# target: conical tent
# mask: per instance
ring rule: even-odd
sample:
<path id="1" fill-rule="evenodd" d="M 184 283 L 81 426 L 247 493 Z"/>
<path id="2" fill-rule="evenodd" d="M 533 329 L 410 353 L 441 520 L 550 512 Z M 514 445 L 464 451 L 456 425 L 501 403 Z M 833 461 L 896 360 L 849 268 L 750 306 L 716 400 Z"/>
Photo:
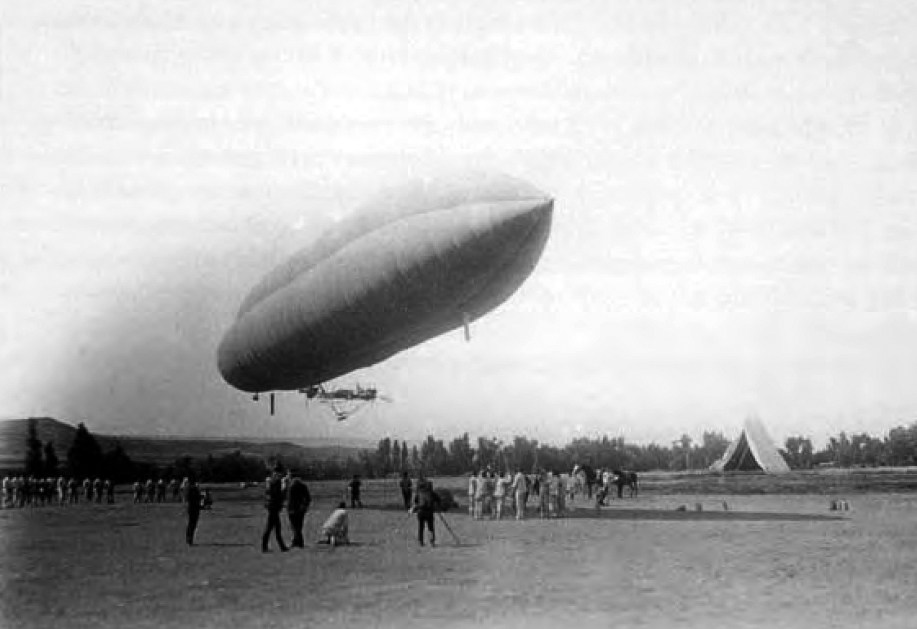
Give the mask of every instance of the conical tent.
<path id="1" fill-rule="evenodd" d="M 709 468 L 717 472 L 744 471 L 762 471 L 766 473 L 785 473 L 790 471 L 787 464 L 777 449 L 760 420 L 756 418 L 748 418 L 742 431 L 738 438 L 731 443 L 722 457 Z"/>

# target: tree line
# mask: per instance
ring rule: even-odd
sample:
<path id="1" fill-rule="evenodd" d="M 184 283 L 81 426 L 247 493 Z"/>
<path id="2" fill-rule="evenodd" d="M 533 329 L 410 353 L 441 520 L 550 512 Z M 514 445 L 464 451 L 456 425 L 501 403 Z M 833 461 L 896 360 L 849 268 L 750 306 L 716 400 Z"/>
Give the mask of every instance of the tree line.
<path id="1" fill-rule="evenodd" d="M 587 464 L 595 468 L 639 471 L 662 470 L 679 472 L 706 470 L 725 453 L 731 441 L 718 431 L 704 431 L 699 442 L 684 434 L 669 445 L 628 443 L 621 437 L 576 438 L 565 446 L 555 446 L 522 436 L 505 441 L 492 437 L 478 437 L 473 444 L 468 433 L 447 442 L 429 435 L 419 446 L 386 438 L 379 441 L 376 450 L 361 452 L 359 463 L 361 473 L 372 478 L 408 471 L 437 475 L 457 475 L 480 469 L 531 471 L 537 469 L 548 469 L 562 472 L 571 470 L 575 464 Z M 879 438 L 863 433 L 849 436 L 843 431 L 829 439 L 824 448 L 815 450 L 810 437 L 789 436 L 780 451 L 791 469 L 808 469 L 828 465 L 842 467 L 917 466 L 917 421 L 909 425 L 893 428 L 885 437 Z"/>
<path id="2" fill-rule="evenodd" d="M 178 457 L 171 464 L 162 465 L 146 461 L 133 461 L 119 443 L 104 452 L 98 441 L 83 423 L 78 424 L 72 443 L 67 451 L 65 460 L 61 461 L 51 440 L 43 444 L 38 437 L 36 421 L 29 420 L 26 442 L 26 453 L 21 472 L 24 476 L 38 478 L 73 477 L 79 479 L 106 479 L 119 484 L 140 481 L 192 477 L 202 482 L 252 482 L 263 480 L 270 469 L 278 463 L 288 468 L 297 470 L 303 477 L 315 480 L 344 478 L 360 473 L 363 468 L 361 461 L 352 457 L 347 460 L 318 460 L 276 455 L 265 457 L 244 454 L 239 450 L 217 456 L 195 457 L 186 456 Z"/>
<path id="3" fill-rule="evenodd" d="M 119 444 L 104 452 L 90 431 L 80 422 L 64 462 L 58 458 L 53 442 L 41 443 L 34 422 L 29 422 L 24 475 L 43 478 L 61 475 L 79 478 L 102 478 L 122 483 L 148 479 L 193 477 L 204 482 L 249 482 L 262 480 L 275 463 L 296 471 L 304 478 L 314 480 L 347 478 L 357 474 L 371 478 L 401 474 L 458 475 L 485 468 L 502 471 L 547 469 L 565 473 L 578 463 L 604 469 L 691 471 L 705 470 L 725 453 L 730 441 L 720 432 L 705 431 L 698 443 L 685 434 L 668 445 L 628 443 L 621 437 L 576 438 L 564 446 L 546 444 L 524 436 L 516 436 L 506 441 L 491 437 L 478 437 L 473 441 L 467 432 L 446 442 L 429 434 L 419 445 L 388 438 L 381 439 L 374 450 L 364 450 L 346 459 L 318 460 L 304 457 L 254 456 L 237 451 L 219 456 L 193 457 L 184 456 L 167 465 L 133 461 Z M 828 465 L 842 467 L 917 466 L 917 427 L 916 423 L 894 428 L 881 439 L 864 433 L 848 435 L 843 431 L 829 439 L 824 448 L 816 451 L 809 437 L 790 436 L 780 451 L 792 469 L 806 469 Z"/>

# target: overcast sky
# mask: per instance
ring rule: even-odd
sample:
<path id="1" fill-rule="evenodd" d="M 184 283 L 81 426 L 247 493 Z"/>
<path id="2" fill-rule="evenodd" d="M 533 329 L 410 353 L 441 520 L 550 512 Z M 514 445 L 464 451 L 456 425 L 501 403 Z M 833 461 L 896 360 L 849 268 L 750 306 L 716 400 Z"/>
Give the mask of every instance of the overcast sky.
<path id="1" fill-rule="evenodd" d="M 641 442 L 663 442 L 710 428 L 733 435 L 747 414 L 758 414 L 778 441 L 796 433 L 822 440 L 840 430 L 881 433 L 917 418 L 917 9 L 913 2 L 702 1 L 460 2 L 112 2 L 19 2 L 3 7 L 0 41 L 0 417 L 49 415 L 103 432 L 143 434 L 384 437 L 524 434 L 547 442 L 605 433 Z M 377 189 L 435 169 L 488 168 L 523 178 L 556 198 L 553 232 L 540 264 L 518 294 L 473 327 L 471 344 L 455 331 L 338 382 L 375 384 L 394 401 L 374 405 L 343 424 L 294 393 L 279 396 L 276 416 L 222 382 L 215 365 L 216 347 L 247 291 L 261 276 Z"/>

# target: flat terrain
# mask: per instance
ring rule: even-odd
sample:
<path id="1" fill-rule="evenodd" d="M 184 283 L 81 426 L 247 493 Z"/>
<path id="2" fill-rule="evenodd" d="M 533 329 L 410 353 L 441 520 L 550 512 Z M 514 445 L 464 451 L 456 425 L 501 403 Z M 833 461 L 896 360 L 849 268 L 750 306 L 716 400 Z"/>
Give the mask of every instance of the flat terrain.
<path id="1" fill-rule="evenodd" d="M 183 544 L 184 515 L 180 504 L 134 505 L 122 494 L 117 504 L 0 510 L 0 624 L 4 627 L 222 627 L 426 627 L 430 626 L 567 627 L 914 627 L 917 611 L 917 494 L 901 492 L 847 494 L 851 511 L 829 511 L 829 495 L 802 494 L 667 493 L 659 483 L 634 500 L 616 500 L 600 511 L 580 501 L 565 520 L 472 521 L 464 511 L 444 516 L 461 542 L 457 543 L 437 520 L 438 547 L 418 547 L 415 520 L 397 505 L 394 482 L 373 481 L 366 490 L 366 508 L 351 513 L 352 546 L 332 549 L 310 543 L 304 551 L 260 553 L 260 536 L 264 520 L 260 489 L 215 488 L 215 509 L 202 515 L 196 547 Z M 342 483 L 310 483 L 316 501 L 306 523 L 308 542 L 316 539 L 319 526 L 341 495 Z M 460 479 L 439 483 L 459 487 Z"/>

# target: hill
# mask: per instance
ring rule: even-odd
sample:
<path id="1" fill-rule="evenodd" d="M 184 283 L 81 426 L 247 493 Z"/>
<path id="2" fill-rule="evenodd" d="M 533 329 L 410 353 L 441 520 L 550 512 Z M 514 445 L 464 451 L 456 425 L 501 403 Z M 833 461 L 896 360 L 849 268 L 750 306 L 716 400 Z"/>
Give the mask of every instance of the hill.
<path id="1" fill-rule="evenodd" d="M 314 445 L 307 439 L 274 441 L 262 439 L 232 438 L 205 438 L 107 435 L 92 433 L 104 452 L 119 445 L 133 461 L 161 465 L 171 464 L 178 458 L 186 456 L 197 459 L 240 451 L 246 455 L 266 458 L 281 457 L 285 459 L 296 459 L 318 461 L 344 461 L 369 448 L 346 444 L 339 444 L 326 440 L 316 440 Z M 25 458 L 29 419 L 13 419 L 0 422 L 0 470 L 19 470 Z M 38 437 L 43 443 L 52 442 L 59 458 L 63 461 L 76 433 L 76 426 L 52 418 L 35 418 Z"/>

